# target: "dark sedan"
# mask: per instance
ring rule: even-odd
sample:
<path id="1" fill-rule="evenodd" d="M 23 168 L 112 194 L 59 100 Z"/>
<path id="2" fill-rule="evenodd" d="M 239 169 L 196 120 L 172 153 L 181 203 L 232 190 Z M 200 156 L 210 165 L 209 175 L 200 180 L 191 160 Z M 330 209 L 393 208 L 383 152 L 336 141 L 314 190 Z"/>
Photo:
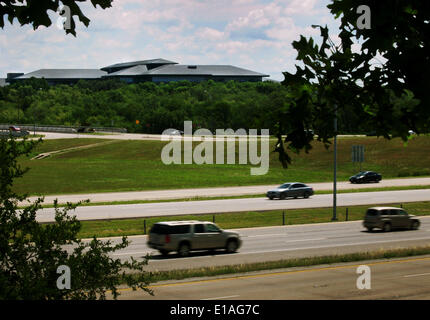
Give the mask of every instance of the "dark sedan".
<path id="1" fill-rule="evenodd" d="M 288 198 L 286 197 L 291 197 L 295 198 L 299 197 L 308 198 L 315 193 L 314 192 L 312 188 L 302 183 L 285 183 L 275 189 L 271 190 L 269 190 L 266 194 L 267 197 L 271 200 L 275 198 L 284 199 Z"/>
<path id="2" fill-rule="evenodd" d="M 382 177 L 380 174 L 372 171 L 363 171 L 349 178 L 349 181 L 352 183 L 362 183 L 377 182 L 381 181 Z"/>

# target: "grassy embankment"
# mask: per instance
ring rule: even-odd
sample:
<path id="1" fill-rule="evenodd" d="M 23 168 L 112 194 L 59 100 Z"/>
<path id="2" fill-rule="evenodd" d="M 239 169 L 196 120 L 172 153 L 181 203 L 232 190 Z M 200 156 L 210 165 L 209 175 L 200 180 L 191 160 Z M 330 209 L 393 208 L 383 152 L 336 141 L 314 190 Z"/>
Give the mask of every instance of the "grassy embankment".
<path id="1" fill-rule="evenodd" d="M 209 277 L 233 274 L 251 272 L 299 267 L 305 267 L 341 263 L 375 260 L 380 259 L 392 259 L 405 257 L 420 256 L 430 254 L 430 246 L 422 246 L 418 247 L 404 248 L 371 251 L 346 254 L 300 258 L 244 264 L 218 266 L 186 269 L 182 269 L 167 271 L 161 271 L 151 272 L 151 281 L 154 283 L 161 281 L 186 279 L 200 277 Z"/>
<path id="2" fill-rule="evenodd" d="M 32 194 L 60 194 L 168 189 L 234 186 L 276 184 L 287 181 L 320 182 L 332 181 L 332 148 L 326 150 L 321 143 L 315 142 L 310 153 L 292 154 L 293 161 L 287 170 L 282 168 L 275 153 L 270 152 L 270 169 L 267 175 L 250 176 L 251 165 L 164 165 L 161 160 L 161 151 L 166 142 L 156 141 L 117 141 L 116 143 L 63 153 L 41 160 L 22 159 L 21 164 L 32 169 L 22 178 L 17 180 L 15 184 L 16 191 Z M 430 136 L 419 136 L 412 139 L 406 147 L 400 139 L 386 140 L 374 137 L 357 137 L 339 138 L 338 143 L 338 180 L 345 180 L 359 170 L 359 165 L 351 163 L 351 145 L 361 144 L 365 146 L 365 161 L 362 169 L 378 171 L 386 178 L 430 175 Z M 102 142 L 102 139 L 79 139 L 47 140 L 34 151 L 33 156 L 39 153 Z"/>

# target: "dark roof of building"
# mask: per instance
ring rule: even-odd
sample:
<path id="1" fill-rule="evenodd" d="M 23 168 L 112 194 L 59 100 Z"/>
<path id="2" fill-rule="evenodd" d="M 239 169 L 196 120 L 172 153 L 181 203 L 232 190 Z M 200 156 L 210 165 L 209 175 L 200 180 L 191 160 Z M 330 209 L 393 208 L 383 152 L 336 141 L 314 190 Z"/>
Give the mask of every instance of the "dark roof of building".
<path id="1" fill-rule="evenodd" d="M 147 65 L 136 65 L 136 66 L 120 70 L 106 75 L 107 76 L 135 76 L 145 74 L 148 70 L 149 69 L 145 66 Z"/>
<path id="2" fill-rule="evenodd" d="M 53 79 L 97 79 L 106 74 L 106 72 L 98 69 L 42 69 L 27 73 L 21 76 L 14 79 L 29 79 L 32 77 L 38 78 Z"/>
<path id="3" fill-rule="evenodd" d="M 156 68 L 149 71 L 146 73 L 153 75 L 200 75 L 223 76 L 256 76 L 263 77 L 270 76 L 264 74 L 241 68 L 229 65 L 168 65 L 162 67 Z"/>
<path id="4" fill-rule="evenodd" d="M 32 77 L 38 78 L 53 79 L 95 79 L 100 78 L 107 73 L 98 69 L 42 69 L 32 72 L 28 73 L 14 79 L 28 79 Z"/>
<path id="5" fill-rule="evenodd" d="M 101 68 L 101 70 L 115 69 L 120 68 L 122 69 L 139 65 L 143 65 L 160 64 L 177 64 L 177 62 L 175 62 L 167 60 L 160 58 L 156 59 L 146 60 L 130 62 L 120 63 L 115 64 Z"/>
<path id="6" fill-rule="evenodd" d="M 155 75 L 190 75 L 223 76 L 247 76 L 268 77 L 268 75 L 241 68 L 229 65 L 181 65 L 177 64 L 171 65 L 165 65 L 149 70 L 144 66 L 140 65 L 125 69 L 106 75 L 107 77 L 112 76 L 122 76 Z"/>

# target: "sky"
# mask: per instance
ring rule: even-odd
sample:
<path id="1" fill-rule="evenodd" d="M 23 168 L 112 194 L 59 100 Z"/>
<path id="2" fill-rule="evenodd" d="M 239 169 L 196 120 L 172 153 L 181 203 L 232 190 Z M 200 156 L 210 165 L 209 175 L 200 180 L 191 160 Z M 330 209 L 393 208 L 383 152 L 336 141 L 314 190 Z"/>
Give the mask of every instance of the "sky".
<path id="1" fill-rule="evenodd" d="M 326 8 L 330 0 L 126 0 L 113 0 L 112 7 L 104 10 L 99 7 L 95 8 L 89 3 L 80 4 L 81 9 L 91 21 L 88 29 L 75 18 L 77 25 L 77 36 L 68 35 L 56 25 L 60 18 L 57 13 L 51 11 L 50 16 L 53 23 L 50 27 L 40 27 L 35 30 L 30 26 L 22 26 L 15 20 L 13 24 L 6 22 L 4 29 L 0 29 L 0 78 L 5 78 L 8 72 L 29 72 L 44 68 L 86 68 L 97 69 L 116 63 L 148 59 L 163 58 L 183 64 L 209 64 L 232 65 L 270 75 L 270 79 L 283 80 L 282 71 L 295 72 L 295 68 L 297 52 L 292 48 L 292 42 L 299 39 L 301 35 L 318 39 L 319 31 L 310 25 L 328 25 L 335 39 L 339 24 Z"/>

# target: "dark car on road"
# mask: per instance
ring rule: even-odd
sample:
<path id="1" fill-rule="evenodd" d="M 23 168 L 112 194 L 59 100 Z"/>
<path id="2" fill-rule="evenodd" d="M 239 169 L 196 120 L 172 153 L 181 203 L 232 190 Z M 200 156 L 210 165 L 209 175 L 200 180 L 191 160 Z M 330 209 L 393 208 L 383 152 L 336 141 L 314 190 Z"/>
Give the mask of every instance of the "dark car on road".
<path id="1" fill-rule="evenodd" d="M 271 200 L 275 198 L 284 199 L 288 197 L 298 198 L 299 197 L 308 198 L 315 193 L 314 192 L 313 188 L 302 183 L 296 182 L 292 183 L 285 183 L 273 190 L 269 190 L 265 195 Z"/>
<path id="2" fill-rule="evenodd" d="M 363 171 L 351 177 L 350 176 L 349 181 L 352 183 L 362 183 L 377 182 L 381 181 L 382 177 L 381 174 L 371 171 Z"/>
<path id="3" fill-rule="evenodd" d="M 18 127 L 16 126 L 10 126 L 9 129 L 11 132 L 19 132 L 22 130 Z"/>
<path id="4" fill-rule="evenodd" d="M 16 126 L 9 126 L 8 131 L 4 130 L 1 130 L 0 135 L 0 136 L 5 137 L 7 137 L 11 135 L 14 137 L 23 137 L 29 135 L 29 132 L 20 128 Z"/>
<path id="5" fill-rule="evenodd" d="M 414 230 L 418 229 L 420 225 L 420 221 L 413 215 L 409 215 L 405 210 L 401 208 L 391 207 L 374 207 L 367 209 L 365 217 L 363 221 L 363 225 L 368 231 L 372 231 L 375 228 L 381 229 L 386 232 L 388 232 L 394 229 L 409 229 Z"/>

